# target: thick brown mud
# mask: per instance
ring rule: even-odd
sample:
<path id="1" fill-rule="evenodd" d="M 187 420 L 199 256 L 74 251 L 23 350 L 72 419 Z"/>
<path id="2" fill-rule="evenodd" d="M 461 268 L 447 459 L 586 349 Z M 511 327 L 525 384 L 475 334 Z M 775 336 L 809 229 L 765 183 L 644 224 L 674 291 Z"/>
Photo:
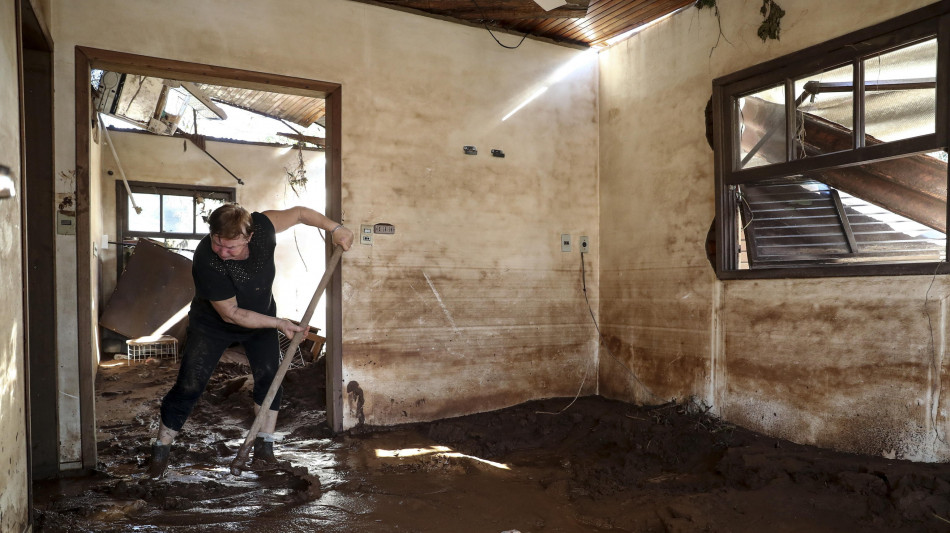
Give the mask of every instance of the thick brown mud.
<path id="1" fill-rule="evenodd" d="M 286 465 L 278 470 L 231 475 L 229 467 L 252 422 L 251 380 L 241 365 L 223 362 L 173 448 L 167 478 L 153 482 L 145 474 L 161 396 L 174 380 L 178 366 L 169 361 L 101 366 L 97 379 L 98 471 L 94 476 L 35 483 L 36 531 L 159 532 L 193 531 L 456 532 L 715 532 L 950 531 L 950 464 L 924 464 L 832 452 L 765 437 L 719 421 L 697 403 L 639 406 L 592 397 L 579 399 L 562 412 L 571 399 L 551 399 L 455 419 L 389 428 L 363 428 L 333 437 L 324 421 L 324 376 L 317 365 L 292 370 L 287 374 L 276 454 Z"/>

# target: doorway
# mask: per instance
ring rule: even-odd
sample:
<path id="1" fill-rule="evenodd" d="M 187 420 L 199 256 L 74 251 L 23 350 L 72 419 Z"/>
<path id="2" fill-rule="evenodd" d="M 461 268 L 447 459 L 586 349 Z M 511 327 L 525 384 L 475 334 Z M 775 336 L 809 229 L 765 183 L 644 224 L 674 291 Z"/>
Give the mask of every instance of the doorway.
<path id="1" fill-rule="evenodd" d="M 97 363 L 97 318 L 91 304 L 97 296 L 96 260 L 94 256 L 99 236 L 92 233 L 93 221 L 89 206 L 95 199 L 90 196 L 99 188 L 98 178 L 90 175 L 92 137 L 97 134 L 91 95 L 91 72 L 95 69 L 195 83 L 283 93 L 324 99 L 326 108 L 326 135 L 325 162 L 326 216 L 336 220 L 341 220 L 341 86 L 337 84 L 215 66 L 169 60 L 83 47 L 76 47 L 76 124 L 77 282 L 79 334 L 81 435 L 83 469 L 92 469 L 96 462 L 94 385 Z M 326 359 L 327 422 L 333 432 L 342 430 L 341 303 L 342 273 L 338 270 L 327 290 Z"/>

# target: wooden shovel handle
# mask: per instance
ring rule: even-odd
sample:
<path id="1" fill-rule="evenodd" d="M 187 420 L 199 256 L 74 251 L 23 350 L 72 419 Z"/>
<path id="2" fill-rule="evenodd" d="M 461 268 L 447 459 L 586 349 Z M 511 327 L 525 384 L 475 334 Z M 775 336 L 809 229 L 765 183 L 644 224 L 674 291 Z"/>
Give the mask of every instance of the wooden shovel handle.
<path id="1" fill-rule="evenodd" d="M 265 398 L 246 437 L 230 467 L 232 475 L 240 475 L 242 465 L 246 464 L 249 454 L 250 446 L 256 437 L 263 423 L 265 413 L 270 407 L 298 348 L 309 329 L 309 322 L 321 297 L 326 289 L 343 253 L 342 247 L 336 246 L 328 262 L 326 270 L 316 290 L 300 323 L 303 329 L 295 334 L 290 344 L 283 355 L 283 359 L 276 373 Z"/>

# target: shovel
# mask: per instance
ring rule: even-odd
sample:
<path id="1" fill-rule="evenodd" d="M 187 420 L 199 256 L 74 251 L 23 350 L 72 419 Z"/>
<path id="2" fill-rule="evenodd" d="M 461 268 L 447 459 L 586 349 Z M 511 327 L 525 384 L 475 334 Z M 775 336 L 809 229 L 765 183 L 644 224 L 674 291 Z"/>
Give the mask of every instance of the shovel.
<path id="1" fill-rule="evenodd" d="M 231 475 L 240 475 L 246 468 L 250 447 L 257 435 L 263 423 L 264 416 L 274 399 L 299 345 L 300 345 L 309 329 L 309 322 L 317 304 L 329 283 L 343 252 L 343 247 L 336 246 L 330 258 L 325 272 L 316 290 L 300 323 L 303 329 L 295 334 L 290 344 L 284 353 L 282 361 L 278 369 L 245 440 L 241 446 L 235 458 L 230 465 Z"/>

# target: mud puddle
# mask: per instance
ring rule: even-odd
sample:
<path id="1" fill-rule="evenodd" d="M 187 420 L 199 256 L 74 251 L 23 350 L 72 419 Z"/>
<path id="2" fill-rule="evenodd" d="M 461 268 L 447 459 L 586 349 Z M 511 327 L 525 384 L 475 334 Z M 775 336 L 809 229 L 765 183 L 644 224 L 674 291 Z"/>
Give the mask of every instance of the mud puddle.
<path id="1" fill-rule="evenodd" d="M 175 378 L 176 364 L 154 361 L 149 364 L 102 366 L 97 377 L 98 471 L 95 476 L 34 484 L 37 531 L 162 532 L 190 531 L 459 532 L 688 532 L 883 531 L 891 532 L 950 531 L 950 467 L 835 453 L 765 437 L 724 423 L 708 415 L 701 407 L 692 403 L 645 407 L 597 398 L 582 398 L 560 415 L 541 414 L 561 410 L 571 399 L 551 399 L 461 418 L 390 428 L 366 428 L 331 437 L 323 413 L 324 376 L 316 364 L 288 372 L 275 452 L 290 468 L 231 476 L 229 467 L 251 423 L 250 379 L 242 366 L 223 362 L 174 447 L 168 477 L 154 482 L 145 476 L 151 438 L 155 435 L 159 400 Z"/>

